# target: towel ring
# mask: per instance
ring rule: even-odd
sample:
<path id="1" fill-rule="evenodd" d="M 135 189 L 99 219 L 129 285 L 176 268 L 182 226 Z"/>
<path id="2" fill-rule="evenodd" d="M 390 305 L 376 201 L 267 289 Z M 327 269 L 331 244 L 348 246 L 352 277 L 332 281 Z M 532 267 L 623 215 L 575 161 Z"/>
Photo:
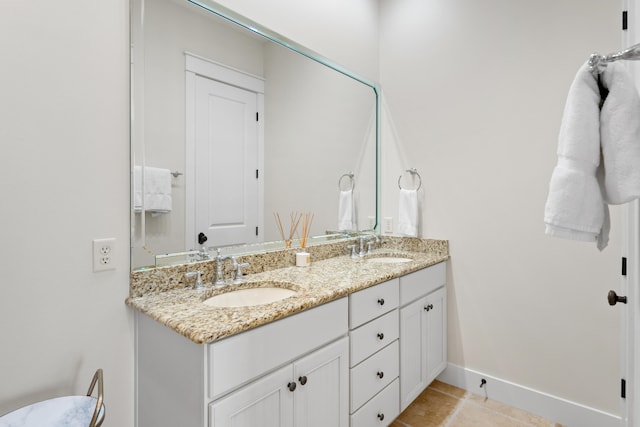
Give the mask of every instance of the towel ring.
<path id="1" fill-rule="evenodd" d="M 417 175 L 419 182 L 419 186 L 415 189 L 416 191 L 420 189 L 422 184 L 421 176 L 420 175 L 415 168 L 411 168 L 404 171 L 410 173 L 411 175 L 415 177 Z M 403 189 L 401 185 L 402 174 L 401 173 L 398 179 L 398 185 L 399 189 Z"/>
<path id="2" fill-rule="evenodd" d="M 354 189 L 355 185 L 354 174 L 352 173 L 344 173 L 339 179 L 338 186 L 339 190 L 343 191 L 342 188 L 342 183 L 343 179 L 347 177 L 350 179 L 351 189 L 352 190 Z"/>

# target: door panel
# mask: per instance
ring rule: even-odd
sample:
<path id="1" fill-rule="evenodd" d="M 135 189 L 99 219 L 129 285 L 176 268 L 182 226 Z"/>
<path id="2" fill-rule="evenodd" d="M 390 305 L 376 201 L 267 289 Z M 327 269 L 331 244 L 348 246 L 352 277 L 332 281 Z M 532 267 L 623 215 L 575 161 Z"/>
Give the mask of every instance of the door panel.
<path id="1" fill-rule="evenodd" d="M 216 246 L 225 246 L 238 244 L 253 243 L 257 241 L 256 230 L 258 223 L 258 181 L 256 174 L 258 162 L 257 94 L 252 92 L 197 75 L 195 86 L 196 90 L 195 109 L 195 234 L 203 232 L 207 235 L 209 244 Z"/>

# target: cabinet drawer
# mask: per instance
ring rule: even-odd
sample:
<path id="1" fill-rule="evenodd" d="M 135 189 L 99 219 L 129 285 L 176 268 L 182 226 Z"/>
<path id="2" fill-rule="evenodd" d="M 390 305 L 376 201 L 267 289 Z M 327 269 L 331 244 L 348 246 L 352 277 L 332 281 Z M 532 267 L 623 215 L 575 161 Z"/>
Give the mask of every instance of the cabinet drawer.
<path id="1" fill-rule="evenodd" d="M 321 346 L 347 333 L 348 312 L 347 297 L 262 326 L 208 345 L 208 372 L 207 387 L 209 400 L 219 396 L 265 373 Z"/>
<path id="2" fill-rule="evenodd" d="M 399 380 L 396 379 L 355 413 L 351 417 L 351 427 L 357 427 L 388 426 L 400 413 L 398 400 L 399 388 Z"/>
<path id="3" fill-rule="evenodd" d="M 397 307 L 399 300 L 398 288 L 400 280 L 396 278 L 354 293 L 349 296 L 349 323 L 351 330 Z"/>
<path id="4" fill-rule="evenodd" d="M 400 278 L 400 305 L 403 306 L 429 293 L 446 284 L 446 262 L 440 263 L 411 273 Z"/>
<path id="5" fill-rule="evenodd" d="M 351 412 L 355 411 L 365 403 L 373 396 L 393 381 L 399 374 L 399 345 L 397 340 L 391 344 L 350 370 L 351 400 Z M 396 395 L 396 400 L 398 399 L 398 395 Z"/>
<path id="6" fill-rule="evenodd" d="M 357 328 L 350 333 L 350 366 L 353 367 L 368 357 L 394 341 L 399 337 L 399 314 L 397 309 L 394 310 L 376 319 Z"/>

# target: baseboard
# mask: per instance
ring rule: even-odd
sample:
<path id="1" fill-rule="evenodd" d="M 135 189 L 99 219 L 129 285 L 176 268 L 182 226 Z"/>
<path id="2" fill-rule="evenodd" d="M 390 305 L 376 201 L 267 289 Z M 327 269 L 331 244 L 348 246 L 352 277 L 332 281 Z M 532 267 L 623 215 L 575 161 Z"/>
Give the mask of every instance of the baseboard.
<path id="1" fill-rule="evenodd" d="M 570 427 L 619 427 L 621 423 L 621 417 L 538 391 L 475 371 L 452 364 L 448 364 L 447 368 L 437 379 L 443 382 L 461 388 L 475 394 L 482 395 L 486 392 L 488 398 L 554 421 Z M 485 391 L 479 387 L 483 378 L 487 381 Z"/>

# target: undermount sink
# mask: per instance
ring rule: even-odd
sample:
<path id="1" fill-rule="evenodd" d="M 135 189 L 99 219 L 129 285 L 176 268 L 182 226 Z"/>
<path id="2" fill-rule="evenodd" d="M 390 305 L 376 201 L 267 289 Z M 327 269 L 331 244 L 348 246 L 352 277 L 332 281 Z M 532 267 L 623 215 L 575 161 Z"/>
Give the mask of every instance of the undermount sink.
<path id="1" fill-rule="evenodd" d="M 401 257 L 387 256 L 378 256 L 380 257 L 376 257 L 368 258 L 367 260 L 368 262 L 379 263 L 391 264 L 400 263 L 404 263 L 412 261 L 414 261 L 410 258 Z"/>
<path id="2" fill-rule="evenodd" d="M 239 307 L 260 305 L 272 303 L 296 295 L 296 291 L 290 289 L 279 287 L 268 286 L 266 287 L 259 287 L 240 289 L 220 294 L 209 298 L 202 303 L 215 307 Z"/>

